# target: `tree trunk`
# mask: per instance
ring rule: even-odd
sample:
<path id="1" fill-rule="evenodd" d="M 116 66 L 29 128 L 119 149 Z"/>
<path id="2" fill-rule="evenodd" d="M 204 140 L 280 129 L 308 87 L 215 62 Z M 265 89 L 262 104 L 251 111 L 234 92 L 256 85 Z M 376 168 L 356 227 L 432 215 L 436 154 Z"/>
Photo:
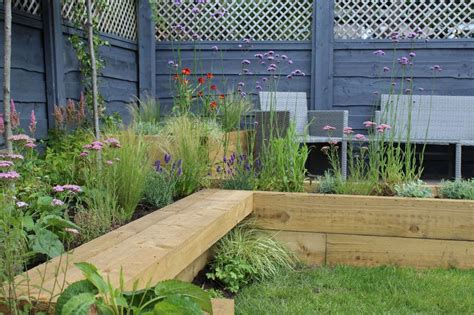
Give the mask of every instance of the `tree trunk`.
<path id="1" fill-rule="evenodd" d="M 3 105 L 4 109 L 3 114 L 5 129 L 4 135 L 6 148 L 10 154 L 12 151 L 12 143 L 9 139 L 12 135 L 11 121 L 10 116 L 10 110 L 11 96 L 10 92 L 11 80 L 11 38 L 12 16 L 12 0 L 4 0 L 4 63 L 3 67 L 4 73 L 3 82 L 4 80 L 3 89 Z"/>
<path id="2" fill-rule="evenodd" d="M 94 122 L 94 126 L 95 136 L 96 140 L 100 140 L 99 112 L 98 99 L 98 92 L 97 73 L 96 58 L 94 44 L 93 22 L 93 18 L 91 0 L 87 0 L 87 10 L 88 24 L 87 22 L 88 42 L 91 61 L 92 73 L 91 77 L 92 83 L 92 90 Z"/>

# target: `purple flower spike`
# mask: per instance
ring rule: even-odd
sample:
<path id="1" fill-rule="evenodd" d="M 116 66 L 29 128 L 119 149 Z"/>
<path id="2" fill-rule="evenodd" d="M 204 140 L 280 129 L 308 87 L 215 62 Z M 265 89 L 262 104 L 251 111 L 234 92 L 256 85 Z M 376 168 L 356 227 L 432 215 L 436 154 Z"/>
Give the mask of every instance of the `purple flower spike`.
<path id="1" fill-rule="evenodd" d="M 171 161 L 171 155 L 167 153 L 164 155 L 164 159 L 166 165 L 167 164 Z"/>

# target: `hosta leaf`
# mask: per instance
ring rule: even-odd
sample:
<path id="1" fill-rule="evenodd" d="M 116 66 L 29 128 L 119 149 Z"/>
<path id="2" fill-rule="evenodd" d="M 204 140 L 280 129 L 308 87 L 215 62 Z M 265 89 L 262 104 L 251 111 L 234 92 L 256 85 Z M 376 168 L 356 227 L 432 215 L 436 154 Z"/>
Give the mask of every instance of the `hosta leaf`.
<path id="1" fill-rule="evenodd" d="M 212 314 L 212 309 L 211 300 L 208 293 L 202 289 L 192 284 L 176 280 L 167 280 L 157 284 L 155 287 L 155 295 L 165 298 L 178 295 L 180 296 L 187 297 L 196 303 L 200 306 L 202 310 Z"/>
<path id="2" fill-rule="evenodd" d="M 166 315 L 170 314 L 177 315 L 200 315 L 204 314 L 200 307 L 197 303 L 190 299 L 186 297 L 180 296 L 171 296 L 156 304 L 153 310 L 153 315 Z"/>
<path id="3" fill-rule="evenodd" d="M 44 229 L 36 229 L 35 234 L 30 236 L 32 250 L 37 253 L 44 254 L 51 258 L 58 256 L 64 252 L 64 247 L 58 236 L 54 233 L 48 230 Z"/>
<path id="4" fill-rule="evenodd" d="M 46 215 L 48 216 L 44 216 L 41 220 L 41 223 L 45 225 L 46 226 L 62 230 L 66 228 L 70 228 L 79 229 L 79 228 L 76 224 L 57 215 Z"/>
<path id="5" fill-rule="evenodd" d="M 61 294 L 57 301 L 55 309 L 55 315 L 62 315 L 62 310 L 65 304 L 73 297 L 82 293 L 90 293 L 96 295 L 98 292 L 97 288 L 88 280 L 82 280 L 73 283 L 66 288 Z"/>
<path id="6" fill-rule="evenodd" d="M 89 315 L 91 307 L 95 302 L 95 295 L 91 293 L 81 293 L 74 296 L 63 306 L 61 315 Z"/>

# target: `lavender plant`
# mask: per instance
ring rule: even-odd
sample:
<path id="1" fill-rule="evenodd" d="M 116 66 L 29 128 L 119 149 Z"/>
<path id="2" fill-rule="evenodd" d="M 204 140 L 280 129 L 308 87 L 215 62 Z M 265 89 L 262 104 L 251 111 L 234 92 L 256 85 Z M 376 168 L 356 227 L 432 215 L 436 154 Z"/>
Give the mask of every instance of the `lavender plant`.
<path id="1" fill-rule="evenodd" d="M 155 163 L 155 171 L 149 174 L 146 180 L 144 195 L 144 201 L 148 204 L 160 208 L 172 203 L 177 194 L 176 190 L 176 186 L 183 172 L 182 167 L 182 160 L 173 161 L 171 155 L 165 154 L 163 160 L 157 160 Z"/>

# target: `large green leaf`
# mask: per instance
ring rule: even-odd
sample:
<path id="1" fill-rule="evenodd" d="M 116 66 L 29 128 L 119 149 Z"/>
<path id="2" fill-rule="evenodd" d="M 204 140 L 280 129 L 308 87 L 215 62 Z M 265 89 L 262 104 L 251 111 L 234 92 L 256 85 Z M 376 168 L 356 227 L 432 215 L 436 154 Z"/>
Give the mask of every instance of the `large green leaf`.
<path id="1" fill-rule="evenodd" d="M 148 289 L 139 290 L 128 292 L 123 292 L 123 295 L 127 302 L 130 307 L 134 307 L 141 308 L 142 311 L 152 311 L 153 309 L 153 304 L 150 303 L 150 305 L 143 308 L 141 307 L 146 303 L 154 298 L 155 298 L 155 293 L 153 288 L 146 288 Z"/>
<path id="2" fill-rule="evenodd" d="M 208 293 L 202 289 L 192 284 L 176 280 L 167 280 L 157 284 L 155 288 L 155 292 L 156 296 L 160 296 L 165 298 L 178 295 L 180 296 L 187 297 L 196 303 L 200 306 L 202 310 L 212 314 L 212 306 L 210 297 Z"/>
<path id="3" fill-rule="evenodd" d="M 73 297 L 82 293 L 90 293 L 96 295 L 98 292 L 97 288 L 88 280 L 82 280 L 73 283 L 66 288 L 59 297 L 56 304 L 55 311 L 56 315 L 62 315 L 62 310 L 65 304 Z"/>
<path id="4" fill-rule="evenodd" d="M 194 301 L 187 297 L 175 295 L 165 299 L 162 301 L 156 304 L 153 310 L 153 315 L 171 315 L 169 314 L 178 315 L 202 315 L 204 314 L 199 305 Z"/>
<path id="5" fill-rule="evenodd" d="M 79 262 L 81 263 L 75 263 L 75 266 L 82 271 L 87 280 L 88 280 L 98 289 L 100 293 L 104 293 L 108 294 L 109 292 L 109 288 L 106 282 L 102 276 L 99 273 L 96 267 L 93 265 L 89 263 L 83 262 Z"/>
<path id="6" fill-rule="evenodd" d="M 57 215 L 47 215 L 41 218 L 41 223 L 46 226 L 54 228 L 54 229 L 63 230 L 67 228 L 81 229 L 76 224 Z"/>
<path id="7" fill-rule="evenodd" d="M 64 252 L 64 247 L 58 236 L 54 233 L 48 230 L 41 228 L 35 229 L 35 234 L 29 236 L 31 243 L 31 247 L 33 251 L 40 254 L 44 254 L 51 258 L 58 256 Z"/>
<path id="8" fill-rule="evenodd" d="M 81 293 L 74 296 L 63 306 L 61 315 L 89 315 L 90 313 L 91 306 L 95 304 L 96 300 L 94 294 L 90 293 Z"/>

